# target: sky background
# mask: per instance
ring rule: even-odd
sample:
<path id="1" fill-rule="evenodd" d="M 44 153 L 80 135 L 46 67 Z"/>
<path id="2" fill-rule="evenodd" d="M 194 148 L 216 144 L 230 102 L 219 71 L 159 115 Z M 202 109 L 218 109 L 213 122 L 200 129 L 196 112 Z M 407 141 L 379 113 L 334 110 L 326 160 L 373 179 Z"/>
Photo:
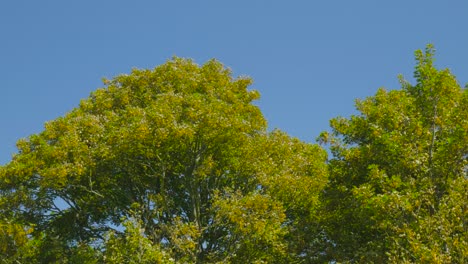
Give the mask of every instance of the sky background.
<path id="1" fill-rule="evenodd" d="M 251 88 L 259 91 L 263 97 L 257 102 L 268 121 L 270 129 L 277 128 L 308 142 L 314 142 L 321 131 L 329 129 L 328 122 L 332 117 L 354 115 L 354 99 L 373 95 L 379 87 L 399 89 L 397 75 L 402 74 L 411 82 L 415 63 L 413 54 L 416 49 L 424 49 L 429 42 L 436 46 L 436 67 L 449 68 L 463 87 L 468 81 L 468 0 L 435 1 L 431 0 L 392 1 L 358 0 L 312 1 L 209 0 L 189 1 L 123 1 L 117 0 L 43 1 L 1 0 L 0 7 L 0 165 L 8 162 L 16 150 L 15 142 L 19 139 L 42 131 L 44 123 L 63 115 L 78 105 L 80 100 L 89 96 L 90 92 L 102 86 L 101 79 L 131 72 L 131 68 L 154 68 L 174 56 L 191 58 L 201 64 L 214 57 L 233 70 L 234 76 L 245 75 L 252 77 L 254 82 Z"/>

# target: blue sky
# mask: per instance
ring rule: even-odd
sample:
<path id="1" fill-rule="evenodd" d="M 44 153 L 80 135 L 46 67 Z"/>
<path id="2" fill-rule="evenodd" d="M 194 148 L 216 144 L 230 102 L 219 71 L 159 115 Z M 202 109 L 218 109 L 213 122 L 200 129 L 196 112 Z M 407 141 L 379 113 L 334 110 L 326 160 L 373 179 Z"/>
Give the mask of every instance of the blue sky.
<path id="1" fill-rule="evenodd" d="M 354 99 L 373 95 L 378 88 L 398 89 L 397 75 L 401 73 L 411 81 L 414 64 L 413 51 L 423 49 L 427 43 L 433 43 L 437 49 L 436 65 L 441 68 L 450 68 L 462 85 L 468 82 L 468 0 L 435 1 L 431 0 L 358 1 L 262 1 L 249 0 L 226 1 L 214 0 L 186 1 L 120 1 L 116 0 L 42 1 L 6 1 L 0 2 L 0 165 L 8 162 L 15 151 L 15 143 L 18 139 L 42 131 L 44 122 L 57 118 L 73 108 L 92 91 L 102 86 L 101 79 L 128 72 L 133 68 L 152 68 L 175 56 L 193 58 L 199 65 L 214 57 L 232 69 L 235 75 L 247 75 L 255 79 L 252 88 L 260 91 L 262 98 L 257 102 L 267 119 L 271 128 L 278 128 L 305 141 L 313 142 L 320 132 L 328 129 L 328 121 L 333 117 L 354 114 Z"/>

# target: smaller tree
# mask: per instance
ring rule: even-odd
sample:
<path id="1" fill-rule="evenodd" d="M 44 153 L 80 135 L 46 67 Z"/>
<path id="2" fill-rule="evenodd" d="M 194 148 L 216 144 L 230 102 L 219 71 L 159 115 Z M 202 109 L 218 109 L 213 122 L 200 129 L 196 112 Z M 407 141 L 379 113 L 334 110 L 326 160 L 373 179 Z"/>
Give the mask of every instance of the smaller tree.
<path id="1" fill-rule="evenodd" d="M 326 212 L 325 226 L 331 243 L 328 253 L 334 261 L 392 263 L 420 262 L 443 263 L 465 263 L 467 254 L 467 208 L 468 128 L 468 91 L 460 87 L 455 78 L 448 70 L 437 70 L 433 65 L 434 49 L 429 45 L 425 52 L 416 51 L 417 66 L 415 72 L 416 86 L 401 79 L 402 89 L 391 91 L 380 89 L 376 95 L 356 102 L 360 114 L 349 118 L 336 118 L 331 121 L 332 133 L 322 133 L 320 140 L 329 144 L 334 157 L 330 161 L 330 182 L 323 195 Z"/>

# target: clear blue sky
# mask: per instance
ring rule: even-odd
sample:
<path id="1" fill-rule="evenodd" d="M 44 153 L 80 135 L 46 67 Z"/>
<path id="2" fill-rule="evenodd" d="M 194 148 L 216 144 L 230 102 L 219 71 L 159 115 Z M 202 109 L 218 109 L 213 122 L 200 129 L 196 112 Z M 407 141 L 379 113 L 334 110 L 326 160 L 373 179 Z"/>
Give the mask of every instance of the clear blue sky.
<path id="1" fill-rule="evenodd" d="M 175 56 L 193 58 L 199 65 L 211 58 L 216 58 L 232 69 L 235 75 L 249 75 L 255 80 L 253 87 L 263 95 L 258 103 L 272 128 L 278 128 L 312 143 L 321 131 L 327 130 L 329 119 L 339 115 L 348 116 L 354 113 L 354 99 L 372 95 L 380 87 L 398 89 L 397 75 L 401 73 L 411 81 L 414 63 L 413 52 L 417 49 L 423 49 L 427 43 L 433 43 L 437 50 L 436 65 L 441 68 L 450 68 L 463 86 L 468 80 L 468 0 L 435 1 L 431 0 L 359 1 L 264 1 L 246 0 L 226 1 L 214 0 L 184 1 L 119 1 L 115 0 L 43 1 L 3 0 L 0 5 L 0 164 L 8 162 L 15 151 L 15 143 L 18 139 L 42 131 L 44 122 L 57 118 L 78 105 L 79 101 L 101 85 L 102 76 L 109 78 L 122 73 L 127 73 L 133 68 L 152 68 Z"/>

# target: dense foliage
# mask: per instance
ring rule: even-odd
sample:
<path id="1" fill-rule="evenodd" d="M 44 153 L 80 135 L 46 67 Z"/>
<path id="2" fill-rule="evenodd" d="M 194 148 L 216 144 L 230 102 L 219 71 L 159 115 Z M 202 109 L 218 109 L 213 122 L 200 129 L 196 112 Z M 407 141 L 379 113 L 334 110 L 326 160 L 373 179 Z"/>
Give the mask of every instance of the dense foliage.
<path id="1" fill-rule="evenodd" d="M 391 91 L 379 90 L 376 95 L 355 103 L 360 114 L 347 118 L 336 118 L 331 121 L 332 132 L 323 132 L 318 140 L 329 147 L 332 156 L 328 161 L 326 152 L 321 146 L 303 142 L 277 130 L 269 132 L 261 112 L 253 103 L 259 96 L 256 91 L 248 90 L 251 80 L 247 78 L 233 78 L 230 71 L 214 60 L 199 66 L 189 60 L 175 58 L 152 70 L 134 70 L 131 74 L 104 81 L 105 87 L 97 90 L 66 115 L 46 124 L 43 132 L 18 141 L 18 152 L 9 163 L 0 168 L 0 259 L 5 263 L 313 263 L 340 262 L 363 263 L 464 263 L 468 254 L 467 230 L 468 162 L 468 91 L 460 86 L 448 70 L 437 70 L 433 65 L 433 49 L 429 45 L 425 52 L 416 51 L 415 86 L 401 79 L 402 89 Z"/>
<path id="2" fill-rule="evenodd" d="M 468 255 L 467 231 L 468 165 L 468 91 L 461 88 L 448 70 L 436 70 L 433 65 L 433 48 L 429 45 L 425 52 L 416 51 L 417 65 L 415 71 L 416 86 L 401 78 L 402 89 L 391 91 L 380 89 L 376 95 L 356 102 L 360 115 L 349 118 L 335 118 L 330 122 L 334 132 L 321 134 L 321 140 L 330 143 L 333 157 L 330 161 L 330 181 L 323 194 L 326 218 L 324 225 L 327 235 L 334 244 L 327 253 L 331 259 L 345 262 L 382 263 L 390 261 L 396 263 L 465 263 Z"/>

